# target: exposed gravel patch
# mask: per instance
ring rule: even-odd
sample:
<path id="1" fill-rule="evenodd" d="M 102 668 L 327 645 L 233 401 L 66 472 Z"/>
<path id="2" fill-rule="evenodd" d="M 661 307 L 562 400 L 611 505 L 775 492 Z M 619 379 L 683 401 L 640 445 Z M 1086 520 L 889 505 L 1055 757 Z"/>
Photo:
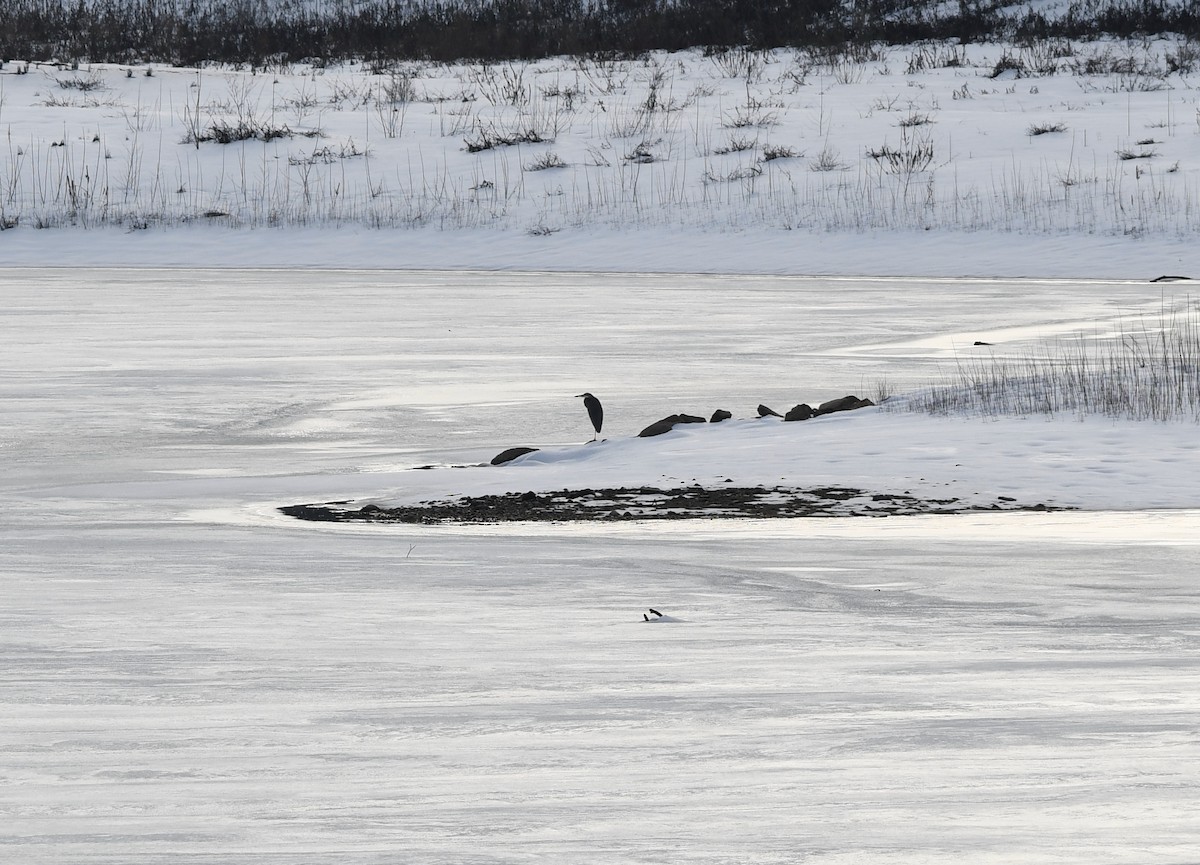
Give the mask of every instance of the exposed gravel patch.
<path id="1" fill-rule="evenodd" d="M 1026 510 L 1045 511 L 1066 509 L 1040 503 L 1024 503 L 1003 495 L 990 504 L 969 503 L 960 498 L 924 499 L 907 494 L 875 493 L 844 487 L 821 487 L 803 490 L 778 487 L 693 487 L 665 489 L 651 487 L 567 490 L 545 493 L 529 492 L 454 498 L 396 507 L 383 507 L 373 504 L 357 507 L 350 501 L 285 506 L 279 510 L 296 518 L 315 521 L 437 524 L 444 523 L 489 523 L 535 521 L 585 521 L 670 520 L 708 518 L 769 518 L 875 516 L 960 513 L 965 512 Z"/>

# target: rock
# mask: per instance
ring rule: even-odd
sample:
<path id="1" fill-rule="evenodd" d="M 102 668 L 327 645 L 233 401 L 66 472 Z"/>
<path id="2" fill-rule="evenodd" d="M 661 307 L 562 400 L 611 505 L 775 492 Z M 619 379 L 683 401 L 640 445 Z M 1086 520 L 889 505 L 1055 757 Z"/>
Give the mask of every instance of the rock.
<path id="1" fill-rule="evenodd" d="M 329 522 L 340 521 L 346 518 L 342 512 L 320 505 L 293 505 L 279 508 L 280 512 L 298 519 L 313 521 Z"/>
<path id="2" fill-rule="evenodd" d="M 639 437 L 651 437 L 663 434 L 670 431 L 674 426 L 676 422 L 674 416 L 660 420 L 654 423 L 645 428 L 639 433 Z"/>
<path id="3" fill-rule="evenodd" d="M 757 408 L 759 418 L 768 416 L 783 417 L 779 413 L 768 407 L 760 403 Z"/>
<path id="4" fill-rule="evenodd" d="M 814 416 L 813 408 L 807 404 L 802 403 L 793 407 L 784 417 L 784 421 L 792 421 L 807 420 Z"/>
<path id="5" fill-rule="evenodd" d="M 538 450 L 538 448 L 526 447 L 514 447 L 506 450 L 495 456 L 491 461 L 491 465 L 500 465 L 511 461 L 518 457 Z"/>
<path id="6" fill-rule="evenodd" d="M 710 423 L 716 423 L 733 418 L 731 412 L 723 409 L 717 409 L 710 418 Z"/>
<path id="7" fill-rule="evenodd" d="M 875 405 L 870 399 L 860 399 L 852 394 L 847 396 L 820 404 L 814 411 L 814 416 L 818 416 L 841 411 L 846 411 Z"/>
<path id="8" fill-rule="evenodd" d="M 674 414 L 658 421 L 645 428 L 639 433 L 639 437 L 650 437 L 663 434 L 670 431 L 675 425 L 683 423 L 705 423 L 704 418 L 685 414 Z"/>
<path id="9" fill-rule="evenodd" d="M 1152 283 L 1180 281 L 1187 281 L 1191 279 L 1190 277 L 1177 275 L 1162 275 L 1151 280 Z"/>
<path id="10" fill-rule="evenodd" d="M 975 346 L 989 346 L 993 345 L 992 343 L 980 340 L 976 340 L 973 344 Z"/>

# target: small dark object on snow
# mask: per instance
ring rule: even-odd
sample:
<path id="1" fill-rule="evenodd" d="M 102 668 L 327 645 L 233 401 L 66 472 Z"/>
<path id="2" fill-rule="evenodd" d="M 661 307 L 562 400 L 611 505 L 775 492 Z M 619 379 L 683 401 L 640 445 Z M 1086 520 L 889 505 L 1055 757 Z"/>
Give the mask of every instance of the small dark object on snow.
<path id="1" fill-rule="evenodd" d="M 875 405 L 870 399 L 860 399 L 852 394 L 847 396 L 820 404 L 814 411 L 814 416 L 818 416 L 841 411 L 846 411 Z"/>
<path id="2" fill-rule="evenodd" d="M 993 345 L 992 343 L 978 340 L 973 343 L 974 346 L 989 346 Z"/>
<path id="3" fill-rule="evenodd" d="M 655 615 L 655 616 L 662 617 L 662 613 L 653 608 L 649 608 L 649 612 Z"/>
<path id="4" fill-rule="evenodd" d="M 491 465 L 500 465 L 509 462 L 518 457 L 538 450 L 538 448 L 526 447 L 514 447 L 506 450 L 495 456 L 490 462 Z"/>
<path id="5" fill-rule="evenodd" d="M 783 417 L 779 413 L 768 407 L 762 404 L 760 404 L 757 408 L 759 418 L 768 416 Z"/>
<path id="6" fill-rule="evenodd" d="M 590 420 L 595 430 L 596 434 L 592 440 L 595 441 L 601 430 L 603 419 L 603 408 L 600 402 L 595 396 L 586 392 L 575 397 L 577 398 L 582 397 Z"/>
<path id="7" fill-rule="evenodd" d="M 802 403 L 793 407 L 784 417 L 784 421 L 797 421 L 806 420 L 812 418 L 814 414 L 812 407 L 807 404 Z"/>
<path id="8" fill-rule="evenodd" d="M 718 423 L 732 418 L 732 413 L 723 409 L 717 409 L 710 418 L 710 423 Z"/>
<path id="9" fill-rule="evenodd" d="M 654 423 L 645 428 L 639 433 L 639 437 L 651 437 L 663 434 L 670 431 L 676 423 L 673 416 L 661 420 Z"/>
<path id="10" fill-rule="evenodd" d="M 1181 281 L 1187 281 L 1191 279 L 1191 277 L 1175 275 L 1162 275 L 1151 280 L 1151 283 Z"/>
<path id="11" fill-rule="evenodd" d="M 641 431 L 638 437 L 650 437 L 660 435 L 670 431 L 678 424 L 689 423 L 703 423 L 706 421 L 701 417 L 684 414 L 675 414 L 655 422 Z"/>

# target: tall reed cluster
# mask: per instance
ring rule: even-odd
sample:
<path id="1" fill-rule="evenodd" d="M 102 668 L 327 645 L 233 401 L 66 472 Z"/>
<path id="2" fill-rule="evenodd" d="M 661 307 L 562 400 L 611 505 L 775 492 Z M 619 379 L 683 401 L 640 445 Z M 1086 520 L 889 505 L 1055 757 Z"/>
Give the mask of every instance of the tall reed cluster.
<path id="1" fill-rule="evenodd" d="M 946 381 L 887 404 L 895 409 L 941 415 L 1010 416 L 1093 416 L 1144 421 L 1200 421 L 1200 308 L 1190 300 L 1180 306 L 1134 322 L 1123 320 L 1113 332 L 1060 339 L 1048 344 L 1045 350 L 1013 358 L 995 352 L 985 356 L 960 357 Z"/>

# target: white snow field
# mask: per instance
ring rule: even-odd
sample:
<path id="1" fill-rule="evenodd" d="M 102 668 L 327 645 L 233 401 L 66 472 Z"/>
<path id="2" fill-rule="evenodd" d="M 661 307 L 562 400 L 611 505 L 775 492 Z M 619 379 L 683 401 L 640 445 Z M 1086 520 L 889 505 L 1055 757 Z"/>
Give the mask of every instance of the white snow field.
<path id="1" fill-rule="evenodd" d="M 252 69 L 30 64 L 16 58 L 0 65 L 0 230 L 0 264 L 297 266 L 947 276 L 1151 278 L 1166 274 L 1195 275 L 1195 238 L 1200 229 L 1200 51 L 1184 38 L 1127 41 L 1044 40 L 1025 45 L 930 43 L 840 54 L 801 50 L 653 53 L 631 60 L 559 57 L 528 63 L 405 63 L 381 69 L 360 65 Z"/>
<path id="2" fill-rule="evenodd" d="M 896 279 L 301 270 L 0 269 L 0 586 L 0 861 L 33 865 L 229 863 L 1192 863 L 1200 861 L 1200 473 L 1194 423 L 1136 424 L 1099 418 L 945 419 L 868 409 L 797 424 L 748 421 L 760 401 L 780 409 L 888 384 L 898 394 L 935 378 L 985 339 L 1001 355 L 1157 313 L 1178 288 L 1131 281 Z M 466 526 L 324 525 L 283 518 L 277 505 L 339 498 L 388 499 L 615 479 L 686 483 L 720 473 L 750 481 L 832 479 L 994 496 L 1012 490 L 1089 510 L 917 517 Z M 739 422 L 636 442 L 640 427 L 670 412 L 731 409 Z M 514 444 L 542 446 L 552 457 L 499 468 L 467 468 Z M 589 389 L 605 401 L 605 442 L 595 446 L 577 394 Z M 703 436 L 723 436 L 725 455 L 715 459 Z M 651 606 L 678 621 L 644 623 Z"/>

